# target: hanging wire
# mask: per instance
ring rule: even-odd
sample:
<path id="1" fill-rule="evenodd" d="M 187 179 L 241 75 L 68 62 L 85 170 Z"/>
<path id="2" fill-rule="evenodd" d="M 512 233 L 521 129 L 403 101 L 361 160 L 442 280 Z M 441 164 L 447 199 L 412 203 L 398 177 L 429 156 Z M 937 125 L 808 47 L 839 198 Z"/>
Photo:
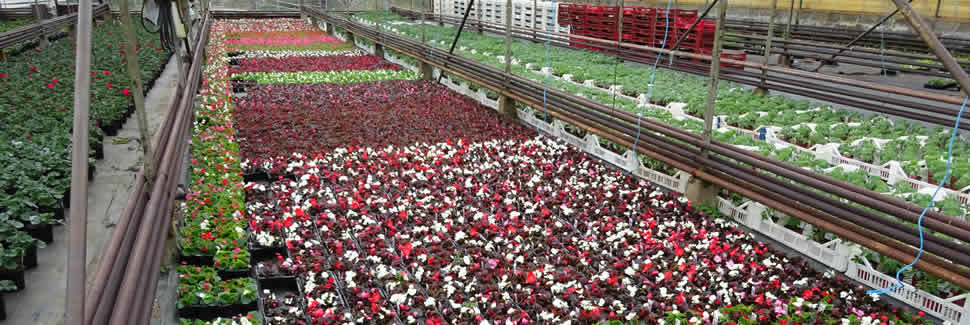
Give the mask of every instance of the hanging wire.
<path id="1" fill-rule="evenodd" d="M 964 110 L 970 97 L 969 95 L 965 99 L 956 117 L 956 121 L 949 140 L 947 154 L 947 162 L 944 177 L 939 184 L 931 197 L 930 201 L 919 216 L 917 225 L 920 237 L 920 243 L 918 252 L 913 262 L 899 269 L 896 274 L 896 279 L 897 285 L 891 287 L 875 290 L 870 290 L 866 293 L 872 295 L 877 295 L 897 290 L 905 286 L 900 277 L 904 271 L 914 266 L 920 258 L 924 250 L 924 236 L 922 222 L 923 218 L 930 208 L 932 208 L 935 200 L 938 194 L 944 185 L 948 183 L 951 173 L 953 153 L 953 144 L 957 134 Z"/>
<path id="2" fill-rule="evenodd" d="M 661 57 L 662 52 L 658 52 L 657 56 L 652 68 L 650 78 L 648 85 L 648 90 L 646 98 L 646 102 L 649 103 L 653 90 L 656 70 Z M 666 48 L 670 25 L 670 11 L 673 1 L 674 0 L 668 0 L 665 14 L 666 24 L 661 49 Z M 637 114 L 637 135 L 633 144 L 633 152 L 635 153 L 638 142 L 641 135 L 641 127 L 642 111 L 645 107 L 639 107 Z M 672 52 L 670 56 L 673 56 Z"/>

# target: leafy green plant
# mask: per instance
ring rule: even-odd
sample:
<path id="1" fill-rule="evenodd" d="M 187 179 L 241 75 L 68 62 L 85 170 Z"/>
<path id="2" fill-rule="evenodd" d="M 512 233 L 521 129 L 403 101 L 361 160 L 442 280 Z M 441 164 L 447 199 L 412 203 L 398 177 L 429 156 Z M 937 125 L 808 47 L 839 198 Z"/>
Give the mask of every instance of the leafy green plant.
<path id="1" fill-rule="evenodd" d="M 17 290 L 18 289 L 15 282 L 11 280 L 4 280 L 0 281 L 0 292 L 12 292 Z"/>
<path id="2" fill-rule="evenodd" d="M 237 247 L 234 249 L 229 249 L 219 250 L 214 257 L 214 261 L 216 269 L 221 270 L 245 270 L 250 268 L 250 255 L 249 251 Z"/>
<path id="3" fill-rule="evenodd" d="M 933 88 L 938 89 L 942 89 L 957 86 L 957 84 L 955 80 L 947 78 L 935 78 L 927 81 L 926 85 Z"/>
<path id="4" fill-rule="evenodd" d="M 7 245 L 3 245 L 0 248 L 0 269 L 7 270 L 16 270 L 21 268 L 23 264 L 23 257 L 25 253 L 24 249 L 20 247 L 11 247 Z"/>

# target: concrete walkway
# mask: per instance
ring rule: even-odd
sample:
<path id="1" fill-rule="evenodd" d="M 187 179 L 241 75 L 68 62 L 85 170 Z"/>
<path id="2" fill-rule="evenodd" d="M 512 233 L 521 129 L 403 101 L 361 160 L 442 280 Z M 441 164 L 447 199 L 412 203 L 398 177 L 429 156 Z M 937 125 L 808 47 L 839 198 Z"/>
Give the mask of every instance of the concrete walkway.
<path id="1" fill-rule="evenodd" d="M 95 177 L 88 187 L 87 275 L 89 286 L 92 281 L 102 254 L 111 238 L 114 226 L 124 209 L 136 174 L 141 165 L 141 153 L 136 119 L 132 116 L 117 136 L 104 138 L 105 159 L 97 161 Z M 59 325 L 64 323 L 67 252 L 68 226 L 55 227 L 54 234 L 55 241 L 38 252 L 39 266 L 26 274 L 27 288 L 21 292 L 4 294 L 8 319 L 1 324 Z M 150 129 L 154 135 L 162 123 L 173 100 L 177 79 L 177 64 L 173 57 L 167 64 L 164 71 L 146 97 L 146 107 Z"/>

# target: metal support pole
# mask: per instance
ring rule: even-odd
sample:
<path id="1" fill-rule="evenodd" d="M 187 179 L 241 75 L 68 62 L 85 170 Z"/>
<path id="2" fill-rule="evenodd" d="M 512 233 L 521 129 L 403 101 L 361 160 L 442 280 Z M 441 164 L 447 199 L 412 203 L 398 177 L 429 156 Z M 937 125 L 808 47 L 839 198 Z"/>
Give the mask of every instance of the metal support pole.
<path id="1" fill-rule="evenodd" d="M 944 46 L 932 31 L 927 23 L 912 8 L 909 3 L 903 0 L 892 0 L 900 10 L 907 21 L 915 31 L 940 60 L 942 64 L 951 75 L 961 86 L 961 91 L 965 94 L 970 94 L 970 77 L 962 68 L 950 52 Z"/>
<path id="2" fill-rule="evenodd" d="M 472 7 L 475 3 L 475 0 L 470 0 L 468 6 L 465 10 L 461 23 L 454 39 L 451 45 L 449 50 L 449 54 L 453 54 L 456 45 L 458 41 L 463 30 Z M 442 68 L 442 72 L 437 78 L 436 82 L 440 82 L 441 78 L 444 74 L 444 70 Z M 444 66 L 447 67 L 447 61 Z"/>
<path id="3" fill-rule="evenodd" d="M 620 49 L 622 49 L 623 35 L 623 26 L 624 8 L 625 4 L 624 0 L 619 0 L 618 6 L 617 21 L 617 36 L 616 34 L 617 40 L 616 49 L 617 61 L 622 62 L 620 55 Z"/>
<path id="4" fill-rule="evenodd" d="M 709 91 L 706 102 L 705 121 L 705 129 L 704 133 L 705 147 L 701 149 L 704 156 L 709 155 L 709 149 L 712 139 L 713 118 L 714 114 L 715 103 L 717 95 L 720 63 L 724 30 L 724 25 L 726 18 L 727 0 L 720 0 L 718 7 L 717 23 L 713 50 L 709 78 Z"/>
<path id="5" fill-rule="evenodd" d="M 506 6 L 505 29 L 505 43 L 506 47 L 505 56 L 505 63 L 504 88 L 507 92 L 509 88 L 511 76 L 512 55 L 511 46 L 512 5 L 512 0 L 506 0 Z M 499 109 L 503 115 L 510 119 L 516 119 L 517 113 L 514 100 L 510 97 L 504 94 L 503 94 L 499 100 L 500 105 Z"/>
<path id="6" fill-rule="evenodd" d="M 477 7 L 477 15 L 476 19 L 477 23 L 477 33 L 481 35 L 483 32 L 483 24 L 485 19 L 484 18 L 481 6 L 481 1 L 479 1 Z"/>
<path id="7" fill-rule="evenodd" d="M 831 61 L 845 51 L 849 49 L 857 42 L 868 35 L 872 32 L 877 28 L 886 22 L 898 13 L 901 10 L 897 8 L 897 9 L 888 15 L 882 18 L 881 20 L 864 32 L 856 37 L 848 43 L 840 48 L 836 53 L 831 55 L 828 59 L 825 59 L 820 62 L 819 66 L 815 68 L 812 72 L 816 72 L 824 65 L 826 61 Z M 914 0 L 908 0 L 909 4 Z"/>
<path id="8" fill-rule="evenodd" d="M 538 7 L 538 0 L 534 0 L 533 2 L 532 23 L 532 30 L 533 28 L 532 36 L 533 42 L 537 42 L 537 33 L 536 31 L 538 18 L 537 14 L 538 10 L 537 5 Z"/>
<path id="9" fill-rule="evenodd" d="M 784 38 L 785 41 L 790 40 L 792 30 L 792 26 L 795 13 L 795 0 L 791 0 L 788 21 L 786 27 Z M 781 64 L 786 66 L 790 66 L 789 65 L 787 54 L 783 54 L 781 57 Z M 787 46 L 788 42 L 785 42 L 783 46 L 784 46 L 784 52 L 787 53 L 788 51 Z"/>
<path id="10" fill-rule="evenodd" d="M 505 85 L 506 89 L 508 88 L 511 71 L 511 34 L 512 16 L 511 18 L 512 10 L 512 0 L 507 0 L 506 2 L 505 37 L 506 52 L 505 55 Z"/>
<path id="11" fill-rule="evenodd" d="M 69 232 L 70 244 L 68 250 L 65 317 L 67 325 L 84 325 L 85 300 L 86 260 L 88 162 L 88 142 L 90 91 L 92 13 L 91 0 L 79 0 L 77 50 L 75 74 L 72 161 Z"/>
<path id="12" fill-rule="evenodd" d="M 686 32 L 679 36 L 677 40 L 671 48 L 675 50 L 679 48 L 679 45 L 694 29 L 708 14 L 711 10 L 718 2 L 718 0 L 713 0 L 705 9 L 698 18 L 698 19 L 693 22 Z M 673 66 L 675 57 L 671 54 L 669 61 L 669 65 Z"/>
<path id="13" fill-rule="evenodd" d="M 766 65 L 770 64 L 770 61 L 772 53 L 772 42 L 774 30 L 774 21 L 776 17 L 777 13 L 777 0 L 772 0 L 772 12 L 769 23 L 768 28 L 768 34 L 769 36 L 766 40 L 764 55 L 764 64 Z M 761 77 L 761 81 L 760 85 L 755 91 L 759 93 L 767 93 L 766 82 L 767 70 L 762 69 Z"/>
<path id="14" fill-rule="evenodd" d="M 304 9 L 304 0 L 300 0 L 299 2 L 300 10 L 300 14 L 301 20 L 305 21 L 307 17 L 307 16 L 303 9 Z"/>
<path id="15" fill-rule="evenodd" d="M 147 188 L 151 188 L 154 181 L 155 171 L 152 165 L 153 159 L 153 152 L 151 146 L 151 138 L 148 128 L 147 115 L 145 109 L 143 86 L 138 58 L 136 51 L 137 46 L 134 25 L 132 22 L 127 0 L 122 0 L 120 6 L 120 16 L 123 27 L 127 50 L 125 51 L 128 73 L 132 81 L 132 92 L 134 96 L 135 113 L 140 134 L 140 141 L 142 145 L 143 155 L 143 166 L 145 173 Z M 180 48 L 182 42 L 177 42 L 176 48 Z"/>

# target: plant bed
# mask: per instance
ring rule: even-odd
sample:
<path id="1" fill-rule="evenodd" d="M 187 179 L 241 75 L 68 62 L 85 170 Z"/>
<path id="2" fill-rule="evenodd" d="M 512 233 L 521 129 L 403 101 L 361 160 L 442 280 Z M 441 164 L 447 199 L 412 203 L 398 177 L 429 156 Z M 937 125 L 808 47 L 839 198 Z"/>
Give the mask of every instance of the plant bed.
<path id="1" fill-rule="evenodd" d="M 477 322 L 477 318 L 499 321 L 556 320 L 574 319 L 588 322 L 630 319 L 654 322 L 674 312 L 691 314 L 694 305 L 710 311 L 745 302 L 762 309 L 795 304 L 827 304 L 843 316 L 855 308 L 882 315 L 890 310 L 864 295 L 864 290 L 830 274 L 816 273 L 799 259 L 788 259 L 739 231 L 727 220 L 709 218 L 687 206 L 686 202 L 612 170 L 552 140 L 540 137 L 529 140 L 487 141 L 465 145 L 441 143 L 382 149 L 337 150 L 311 157 L 296 155 L 286 162 L 301 182 L 274 182 L 269 188 L 289 206 L 309 207 L 323 212 L 311 214 L 289 209 L 294 219 L 287 236 L 293 261 L 304 261 L 315 285 L 302 285 L 316 292 L 320 276 L 334 274 L 332 304 L 308 310 L 342 310 L 339 296 L 344 296 L 353 315 L 366 315 L 376 320 L 412 317 L 420 321 L 442 318 L 455 323 Z M 445 183 L 421 182 L 416 171 L 442 172 L 435 179 L 453 179 Z M 490 161 L 538 161 L 544 164 L 524 164 L 508 169 Z M 485 288 L 500 288 L 512 301 L 491 298 Z M 356 201 L 368 202 L 368 198 L 387 198 L 388 204 L 354 205 Z M 347 174 L 337 178 L 319 177 L 339 166 Z M 409 165 L 395 165 L 394 154 L 404 152 Z M 421 206 L 390 203 L 407 196 Z M 783 319 L 784 315 L 768 312 L 764 321 Z M 624 297 L 617 302 L 597 302 L 601 298 Z M 452 161 L 446 170 L 435 161 Z M 438 196 L 451 186 L 448 197 Z M 452 195 L 462 200 L 448 203 Z M 573 185 L 583 190 L 564 190 Z M 720 283 L 735 290 L 722 290 Z"/>
<path id="2" fill-rule="evenodd" d="M 177 267 L 179 274 L 179 283 L 177 308 L 179 317 L 190 319 L 210 320 L 220 317 L 230 317 L 250 311 L 257 310 L 258 287 L 252 278 L 244 278 L 225 280 L 220 278 L 215 268 L 182 265 Z"/>
<path id="3" fill-rule="evenodd" d="M 251 256 L 249 251 L 238 247 L 231 250 L 219 250 L 215 255 L 213 259 L 213 264 L 218 271 L 220 278 L 225 279 L 230 279 L 251 276 L 250 262 Z"/>
<path id="4" fill-rule="evenodd" d="M 246 165 L 257 165 L 277 157 L 286 157 L 295 152 L 311 152 L 367 144 L 375 147 L 398 146 L 449 138 L 476 141 L 499 137 L 519 136 L 531 132 L 499 118 L 499 114 L 444 87 L 421 81 L 388 81 L 384 82 L 339 85 L 262 85 L 253 88 L 249 97 L 239 101 L 235 116 L 242 156 Z"/>
<path id="5" fill-rule="evenodd" d="M 211 320 L 191 319 L 179 319 L 179 325 L 260 325 L 265 324 L 265 318 L 261 312 L 257 311 L 252 311 L 228 317 L 219 317 Z"/>
<path id="6" fill-rule="evenodd" d="M 239 59 L 238 66 L 229 68 L 232 75 L 243 73 L 270 72 L 328 71 L 367 70 L 400 70 L 399 66 L 387 62 L 375 56 L 368 55 L 364 56 L 337 56 L 303 57 L 263 58 L 253 58 Z"/>
<path id="7" fill-rule="evenodd" d="M 258 85 L 271 84 L 310 84 L 323 83 L 342 84 L 366 82 L 378 81 L 401 80 L 417 80 L 421 78 L 417 73 L 409 70 L 388 70 L 356 70 L 334 71 L 311 71 L 289 72 L 247 72 L 233 75 L 233 78 L 253 82 Z"/>
<path id="8" fill-rule="evenodd" d="M 261 286 L 260 297 L 260 304 L 261 312 L 265 317 L 267 325 L 298 325 L 311 324 L 307 319 L 307 315 L 303 297 L 296 286 L 294 281 L 292 288 L 267 288 Z"/>

